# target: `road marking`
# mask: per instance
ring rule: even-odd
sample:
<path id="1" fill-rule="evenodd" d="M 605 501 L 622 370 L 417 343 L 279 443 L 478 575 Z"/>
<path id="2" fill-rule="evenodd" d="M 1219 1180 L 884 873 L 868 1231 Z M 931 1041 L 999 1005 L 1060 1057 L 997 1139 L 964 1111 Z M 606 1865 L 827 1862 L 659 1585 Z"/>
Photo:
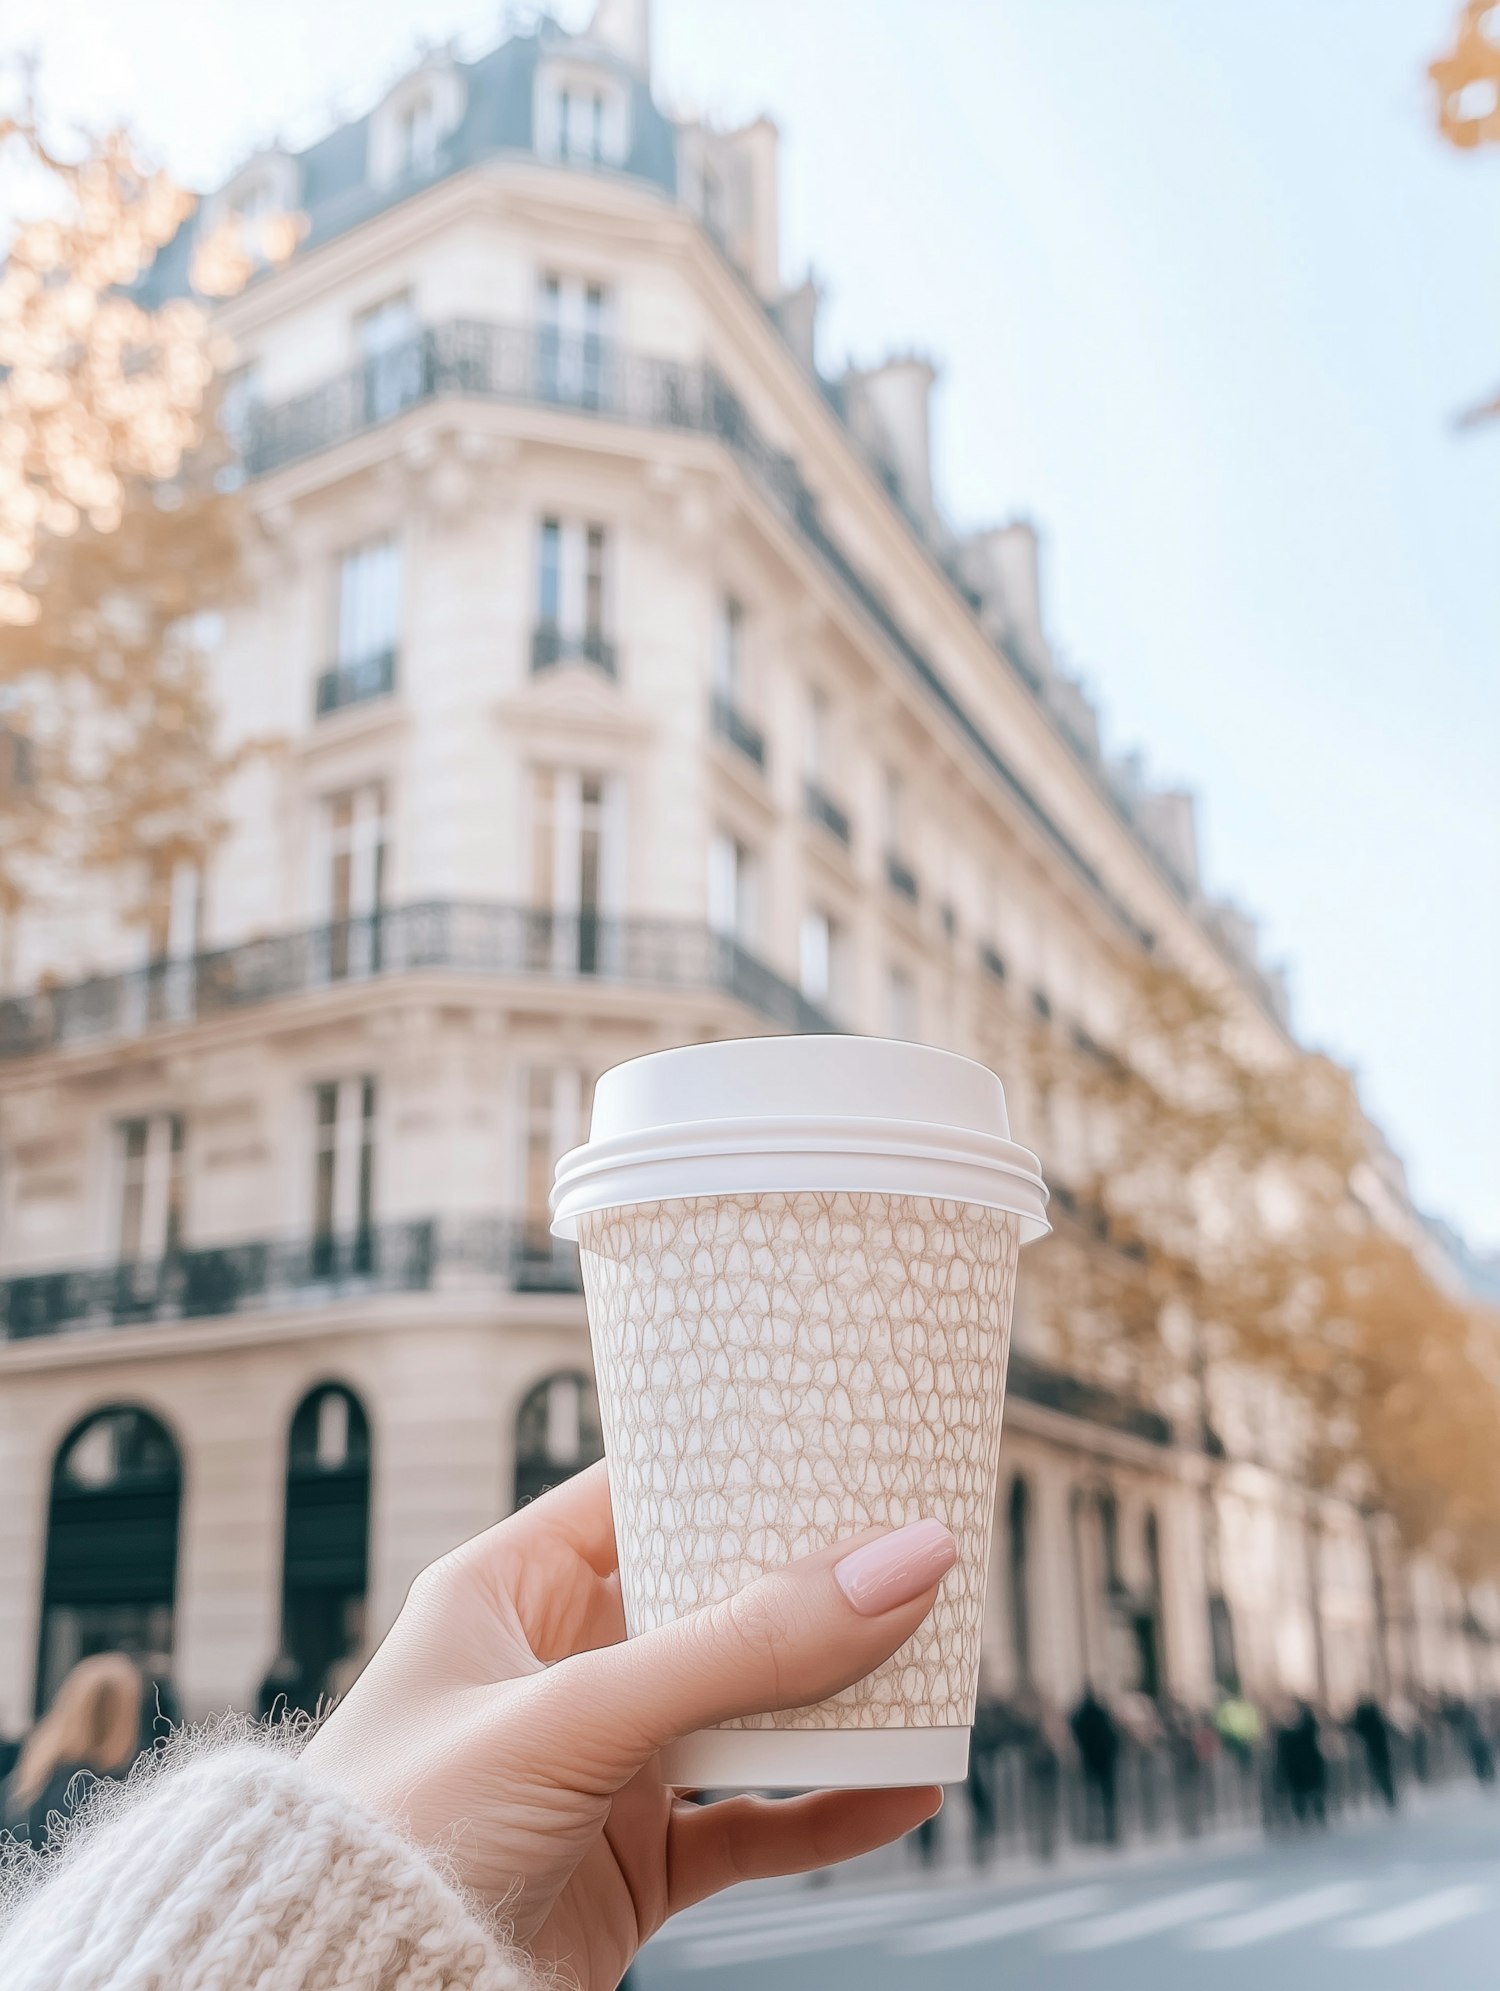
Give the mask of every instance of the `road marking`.
<path id="1" fill-rule="evenodd" d="M 702 1967 L 801 1954 L 876 1940 L 892 1922 L 900 1920 L 910 1912 L 907 1902 L 868 1897 L 844 1903 L 840 1913 L 831 1906 L 821 1915 L 784 1918 L 720 1935 L 693 1936 L 672 1946 L 673 1964 Z"/>
<path id="2" fill-rule="evenodd" d="M 990 1941 L 1051 1926 L 1102 1906 L 1113 1890 L 1096 1884 L 1010 1904 L 944 1921 L 928 1921 L 890 1937 L 885 1947 L 899 1955 L 925 1954 L 978 1945 Z"/>
<path id="3" fill-rule="evenodd" d="M 1095 1950 L 1178 1927 L 1201 1917 L 1237 1907 L 1250 1890 L 1245 1882 L 1223 1882 L 1198 1887 L 1178 1894 L 1156 1898 L 1059 1932 L 1053 1939 L 1053 1948 L 1071 1950 Z"/>
<path id="4" fill-rule="evenodd" d="M 784 1891 L 758 1899 L 701 1904 L 684 1912 L 662 1931 L 662 1937 L 684 1939 L 717 1936 L 774 1923 L 777 1928 L 812 1925 L 829 1920 L 843 1920 L 871 1909 L 890 1917 L 908 1909 L 931 1908 L 943 1899 L 937 1888 L 853 1895 L 834 1891 L 791 1894 Z"/>
<path id="5" fill-rule="evenodd" d="M 1368 1890 L 1360 1883 L 1336 1883 L 1295 1894 L 1187 1932 L 1184 1939 L 1193 1947 L 1222 1950 L 1246 1946 L 1349 1912 L 1360 1904 Z"/>
<path id="6" fill-rule="evenodd" d="M 1331 1939 L 1344 1948 L 1372 1949 L 1389 1947 L 1475 1914 L 1489 1906 L 1493 1898 L 1491 1888 L 1481 1883 L 1449 1887 L 1354 1921 L 1332 1934 Z"/>

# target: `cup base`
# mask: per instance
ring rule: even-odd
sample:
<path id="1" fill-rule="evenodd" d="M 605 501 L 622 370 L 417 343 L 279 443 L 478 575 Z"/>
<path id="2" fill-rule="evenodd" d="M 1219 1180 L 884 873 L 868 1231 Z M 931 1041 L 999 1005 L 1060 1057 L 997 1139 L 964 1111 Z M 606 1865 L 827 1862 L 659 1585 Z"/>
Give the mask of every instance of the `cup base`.
<path id="1" fill-rule="evenodd" d="M 903 1787 L 960 1782 L 967 1776 L 971 1729 L 967 1726 L 841 1729 L 707 1729 L 682 1738 L 661 1753 L 662 1780 L 677 1788 L 725 1789 L 773 1789 Z"/>

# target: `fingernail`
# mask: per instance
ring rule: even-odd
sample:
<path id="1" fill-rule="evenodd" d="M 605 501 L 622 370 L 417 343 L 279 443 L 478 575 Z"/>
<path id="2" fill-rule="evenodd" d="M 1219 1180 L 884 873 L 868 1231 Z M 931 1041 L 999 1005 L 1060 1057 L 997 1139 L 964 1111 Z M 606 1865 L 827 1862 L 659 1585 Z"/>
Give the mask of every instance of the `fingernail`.
<path id="1" fill-rule="evenodd" d="M 934 1585 L 955 1563 L 958 1551 L 954 1535 L 935 1520 L 919 1520 L 858 1547 L 834 1565 L 834 1576 L 854 1609 L 862 1615 L 876 1616 L 910 1601 Z"/>

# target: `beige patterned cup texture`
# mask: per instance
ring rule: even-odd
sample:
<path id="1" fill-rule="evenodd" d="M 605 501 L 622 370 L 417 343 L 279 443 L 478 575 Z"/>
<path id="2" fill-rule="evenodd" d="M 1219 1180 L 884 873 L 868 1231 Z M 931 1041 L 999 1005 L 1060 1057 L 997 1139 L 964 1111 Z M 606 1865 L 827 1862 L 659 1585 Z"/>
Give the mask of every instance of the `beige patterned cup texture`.
<path id="1" fill-rule="evenodd" d="M 812 1707 L 748 1718 L 680 1745 L 670 1775 L 686 1784 L 779 1774 L 797 1785 L 855 1777 L 863 1758 L 876 1781 L 900 1771 L 903 1749 L 816 1746 L 824 1731 L 945 1731 L 904 1754 L 962 1774 L 974 1712 L 1019 1229 L 1015 1215 L 971 1205 L 841 1191 L 669 1200 L 593 1213 L 581 1220 L 580 1239 L 611 1482 L 627 1628 L 632 1634 L 667 1623 L 802 1555 L 863 1530 L 935 1517 L 953 1530 L 960 1553 L 926 1622 L 893 1657 L 857 1685 Z M 732 1729 L 785 1731 L 786 1740 L 749 1748 L 728 1737 Z"/>

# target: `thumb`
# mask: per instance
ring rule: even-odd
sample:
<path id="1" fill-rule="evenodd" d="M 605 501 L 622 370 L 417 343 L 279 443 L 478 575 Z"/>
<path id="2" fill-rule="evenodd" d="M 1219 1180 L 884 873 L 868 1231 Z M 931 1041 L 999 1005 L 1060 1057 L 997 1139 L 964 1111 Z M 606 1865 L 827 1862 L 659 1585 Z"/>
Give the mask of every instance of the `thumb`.
<path id="1" fill-rule="evenodd" d="M 682 1735 L 738 1716 L 810 1705 L 861 1679 L 909 1639 L 933 1606 L 939 1581 L 955 1563 L 958 1546 L 948 1529 L 934 1520 L 920 1520 L 899 1529 L 817 1552 L 759 1579 L 733 1596 L 636 1638 L 566 1658 L 539 1680 L 569 1740 L 569 1757 L 615 1787 L 630 1779 L 659 1748 Z"/>

